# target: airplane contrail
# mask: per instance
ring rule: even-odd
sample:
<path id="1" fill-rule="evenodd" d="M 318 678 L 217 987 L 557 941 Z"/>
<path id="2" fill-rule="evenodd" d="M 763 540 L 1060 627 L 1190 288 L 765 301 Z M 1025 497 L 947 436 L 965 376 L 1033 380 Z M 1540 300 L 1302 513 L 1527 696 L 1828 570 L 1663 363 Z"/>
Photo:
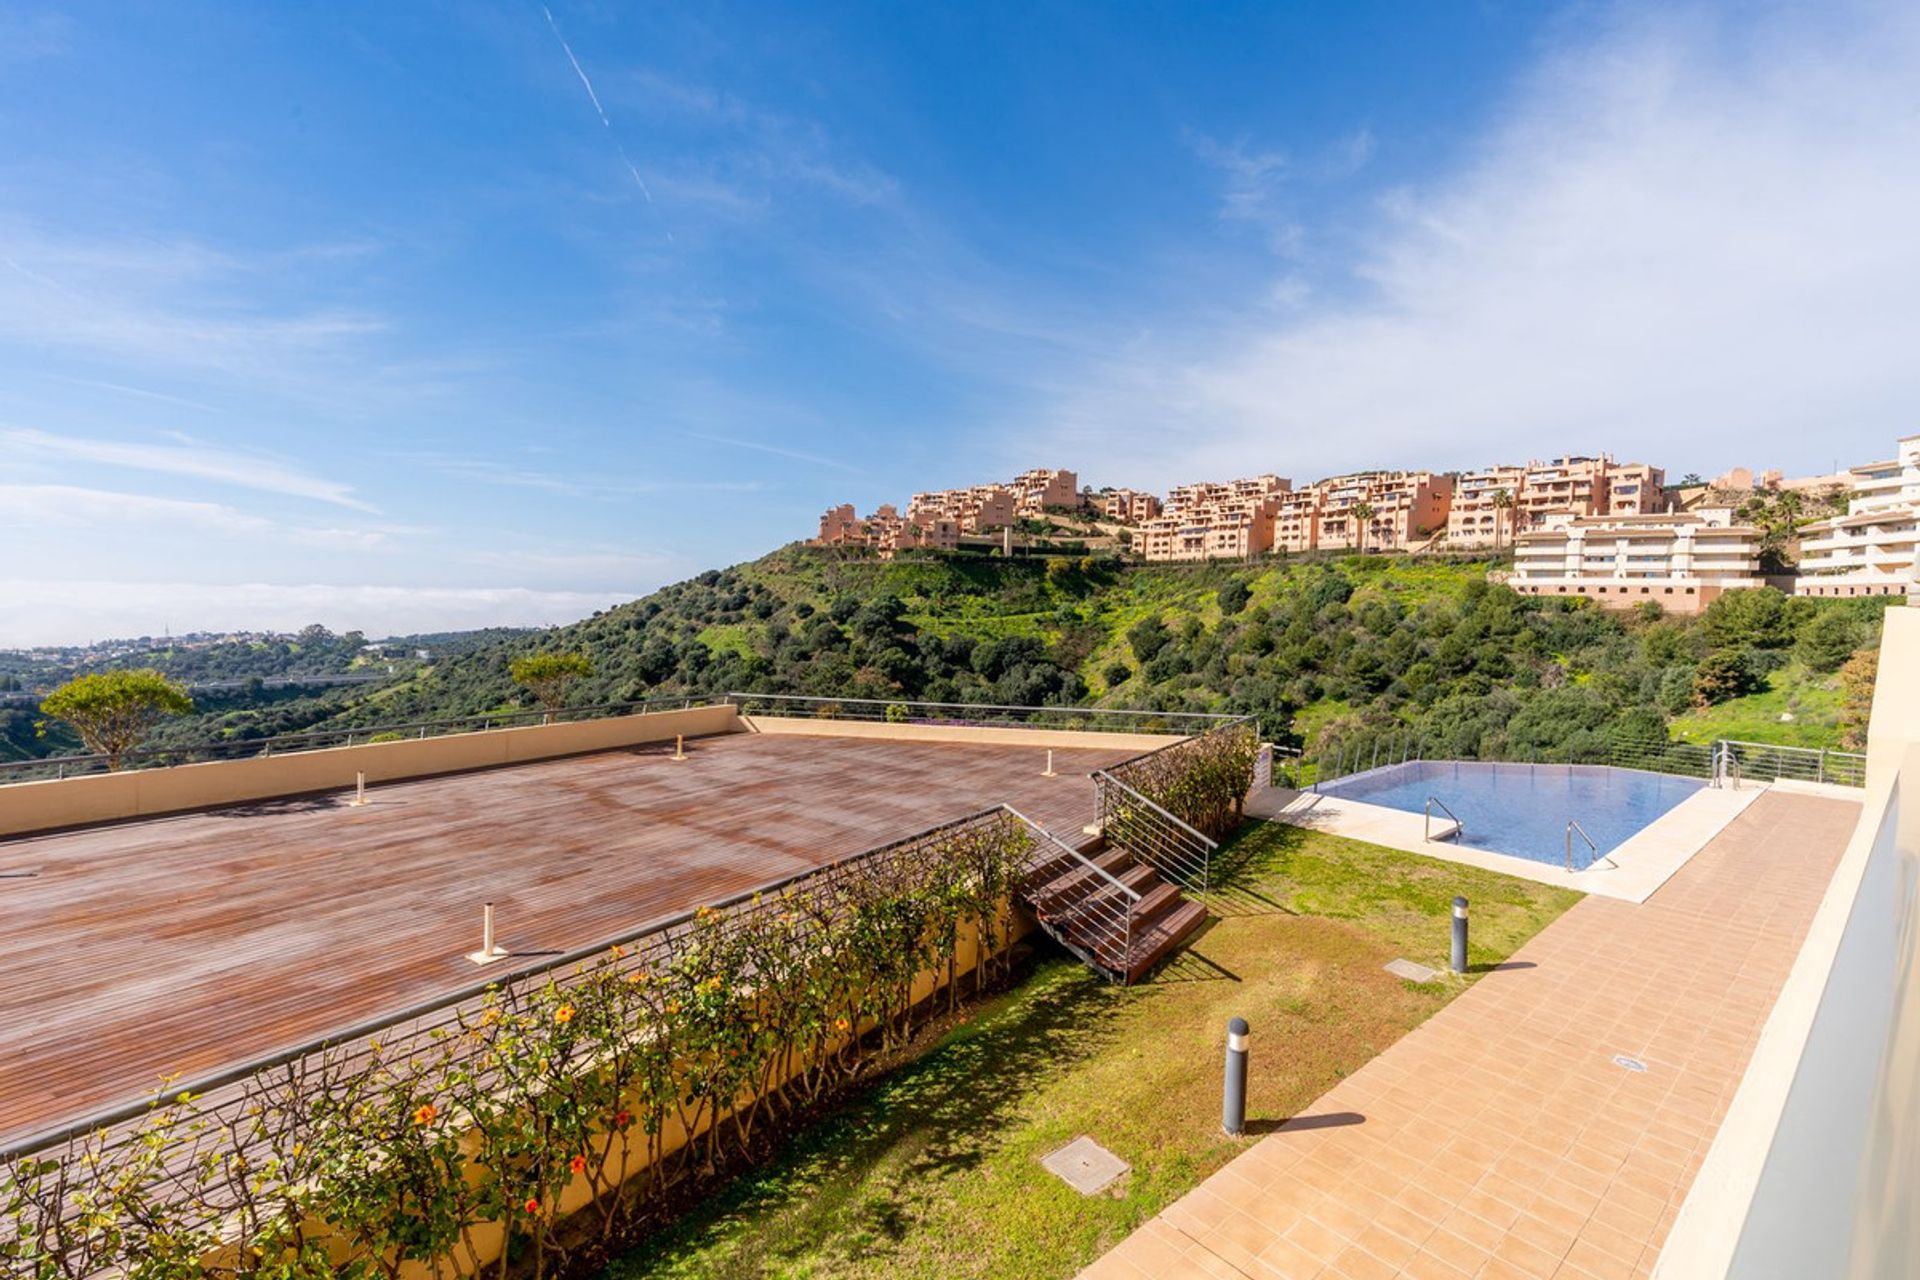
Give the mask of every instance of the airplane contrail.
<path id="1" fill-rule="evenodd" d="M 613 133 L 612 123 L 587 74 L 557 25 L 548 7 L 542 5 L 543 14 L 582 84 L 591 102 L 621 157 L 649 205 L 654 203 L 650 190 L 639 170 L 625 151 L 624 147 Z M 666 235 L 671 242 L 672 237 L 669 231 Z"/>

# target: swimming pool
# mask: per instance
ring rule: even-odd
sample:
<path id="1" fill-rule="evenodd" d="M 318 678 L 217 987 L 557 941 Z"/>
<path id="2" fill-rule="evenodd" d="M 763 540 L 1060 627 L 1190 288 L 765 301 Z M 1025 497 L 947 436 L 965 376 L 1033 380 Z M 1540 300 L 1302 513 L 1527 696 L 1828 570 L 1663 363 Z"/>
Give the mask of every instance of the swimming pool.
<path id="1" fill-rule="evenodd" d="M 1414 761 L 1354 774 L 1319 787 L 1324 794 L 1424 814 L 1429 796 L 1437 799 L 1456 815 L 1463 829 L 1458 843 L 1560 866 L 1565 865 L 1567 821 L 1575 819 L 1593 840 L 1597 853 L 1575 836 L 1573 863 L 1577 870 L 1590 865 L 1703 787 L 1702 780 L 1607 766 L 1437 761 Z M 1433 814 L 1437 826 L 1446 817 L 1436 806 Z"/>

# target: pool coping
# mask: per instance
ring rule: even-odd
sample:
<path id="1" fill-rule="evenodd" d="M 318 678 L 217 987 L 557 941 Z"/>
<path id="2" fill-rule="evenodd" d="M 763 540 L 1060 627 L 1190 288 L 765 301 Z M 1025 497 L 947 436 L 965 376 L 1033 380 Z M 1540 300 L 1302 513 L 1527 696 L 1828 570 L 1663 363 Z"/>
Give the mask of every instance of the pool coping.
<path id="1" fill-rule="evenodd" d="M 1426 840 L 1424 815 L 1317 792 L 1272 788 L 1252 794 L 1247 805 L 1247 814 L 1560 887 L 1638 904 L 1650 897 L 1768 788 L 1764 785 L 1750 784 L 1732 788 L 1702 787 L 1589 867 L 1575 872 L 1518 856 L 1449 843 L 1443 838 L 1453 824 L 1435 822 L 1436 839 Z"/>

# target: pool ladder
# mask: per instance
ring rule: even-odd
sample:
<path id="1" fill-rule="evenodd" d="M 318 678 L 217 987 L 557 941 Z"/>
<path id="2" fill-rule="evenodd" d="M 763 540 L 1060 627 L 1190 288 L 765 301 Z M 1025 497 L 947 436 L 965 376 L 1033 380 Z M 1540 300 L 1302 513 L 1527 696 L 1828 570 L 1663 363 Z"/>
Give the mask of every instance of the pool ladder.
<path id="1" fill-rule="evenodd" d="M 1432 842 L 1431 827 L 1431 819 L 1434 808 L 1438 807 L 1454 824 L 1452 835 L 1457 844 L 1464 832 L 1464 825 L 1446 805 L 1436 797 L 1430 795 L 1427 799 L 1425 807 L 1425 824 L 1423 832 L 1423 841 Z"/>
<path id="2" fill-rule="evenodd" d="M 1573 871 L 1573 839 L 1576 832 L 1587 845 L 1597 860 L 1598 852 L 1597 846 L 1577 821 L 1570 819 L 1567 824 L 1566 833 L 1566 868 L 1569 873 Z"/>

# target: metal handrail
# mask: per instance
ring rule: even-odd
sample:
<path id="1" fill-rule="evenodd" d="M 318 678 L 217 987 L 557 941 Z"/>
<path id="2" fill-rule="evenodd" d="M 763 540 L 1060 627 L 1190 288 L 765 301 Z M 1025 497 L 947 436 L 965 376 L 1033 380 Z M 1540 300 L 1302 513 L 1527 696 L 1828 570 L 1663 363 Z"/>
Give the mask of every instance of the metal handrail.
<path id="1" fill-rule="evenodd" d="M 1025 825 L 1035 836 L 1068 855 L 1075 867 L 1075 874 L 1091 873 L 1096 886 L 1074 903 L 1068 916 L 1057 917 L 1040 911 L 1036 902 L 1035 918 L 1065 946 L 1082 954 L 1098 967 L 1106 969 L 1123 983 L 1130 983 L 1135 909 L 1143 896 L 1054 834 L 1009 805 L 1002 804 L 1001 808 Z M 1064 935 L 1066 929 L 1054 934 L 1053 924 L 1077 916 L 1098 916 L 1120 931 L 1118 953 L 1113 964 L 1108 964 L 1100 955 L 1100 945 L 1096 942 L 1089 955 Z M 1120 902 L 1103 901 L 1100 895 L 1111 890 L 1117 892 Z"/>
<path id="2" fill-rule="evenodd" d="M 785 702 L 824 705 L 878 707 L 884 716 L 885 709 L 894 706 L 968 712 L 1004 712 L 1037 713 L 1067 717 L 1124 717 L 1178 721 L 1230 723 L 1249 718 L 1231 714 L 1072 706 L 1048 706 L 938 702 L 897 699 L 850 698 L 815 695 L 772 694 L 730 691 L 720 696 L 729 701 L 756 702 Z"/>
<path id="3" fill-rule="evenodd" d="M 1464 834 L 1464 825 L 1447 805 L 1437 797 L 1429 795 L 1425 805 L 1423 842 L 1431 842 L 1431 815 L 1434 807 L 1438 806 L 1454 823 L 1454 837 L 1457 843 Z"/>
<path id="4" fill-rule="evenodd" d="M 255 738 L 136 748 L 122 755 L 123 769 L 145 759 L 159 765 L 190 762 L 196 756 L 209 759 L 242 758 L 285 751 L 322 749 L 320 743 L 345 739 L 350 746 L 353 739 L 392 733 L 437 736 L 426 731 L 481 732 L 529 721 L 545 722 L 549 712 L 535 708 L 402 723 L 348 726 Z M 607 718 L 677 705 L 681 709 L 725 703 L 720 695 L 688 695 L 562 708 L 551 714 L 556 722 Z M 79 772 L 106 767 L 109 757 L 98 752 L 0 762 L 0 775 L 52 768 L 63 778 L 69 769 Z"/>
<path id="5" fill-rule="evenodd" d="M 1218 843 L 1157 803 L 1115 777 L 1105 769 L 1094 770 L 1092 777 L 1102 779 L 1116 786 L 1211 849 L 1218 849 Z"/>
<path id="6" fill-rule="evenodd" d="M 1091 773 L 1100 799 L 1103 829 L 1109 825 L 1105 801 L 1110 787 L 1125 795 L 1125 803 L 1132 804 L 1148 823 L 1147 833 L 1129 833 L 1142 847 L 1133 850 L 1152 864 L 1157 857 L 1175 865 L 1159 868 L 1173 874 L 1198 879 L 1200 892 L 1210 888 L 1210 861 L 1219 843 L 1102 768 Z M 1138 839 L 1143 834 L 1151 836 L 1154 823 L 1164 831 L 1156 839 Z"/>
<path id="7" fill-rule="evenodd" d="M 1599 852 L 1597 846 L 1579 823 L 1575 820 L 1570 819 L 1567 824 L 1566 833 L 1566 868 L 1569 872 L 1573 871 L 1572 855 L 1573 843 L 1573 836 L 1577 832 L 1588 845 L 1591 852 L 1597 856 Z"/>
<path id="8" fill-rule="evenodd" d="M 1258 735 L 1258 719 L 1249 715 L 1225 715 L 1218 713 L 1176 713 L 1138 712 L 1132 714 L 1151 715 L 1187 715 L 1204 716 L 1217 722 L 1198 734 L 1187 735 L 1191 739 L 1239 725 L 1251 725 Z M 1126 768 L 1156 755 L 1185 745 L 1186 738 L 1179 742 L 1165 744 L 1108 765 L 1107 770 Z"/>
<path id="9" fill-rule="evenodd" d="M 1010 805 L 1002 804 L 1000 808 L 1019 820 L 1038 836 L 1072 857 L 1085 869 L 1108 882 L 1106 886 L 1118 891 L 1132 902 L 1138 902 L 1142 896 L 1138 891 L 1131 889 L 1105 869 L 1100 867 L 1079 850 L 1070 845 Z"/>

